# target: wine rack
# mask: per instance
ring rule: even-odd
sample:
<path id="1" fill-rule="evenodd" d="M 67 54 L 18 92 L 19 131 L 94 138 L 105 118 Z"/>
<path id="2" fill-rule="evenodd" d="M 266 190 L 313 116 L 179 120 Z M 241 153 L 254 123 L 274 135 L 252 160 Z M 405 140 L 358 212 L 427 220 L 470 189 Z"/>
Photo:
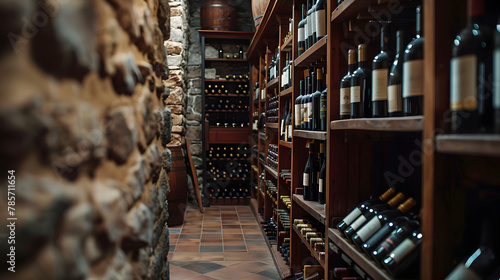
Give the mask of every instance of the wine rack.
<path id="1" fill-rule="evenodd" d="M 209 199 L 205 201 L 206 206 L 217 204 L 231 205 L 248 204 L 252 195 L 252 155 L 251 150 L 252 118 L 250 86 L 251 75 L 248 61 L 244 56 L 244 51 L 248 45 L 253 33 L 249 32 L 225 31 L 200 31 L 202 43 L 202 61 L 203 115 L 205 119 L 203 127 L 204 169 L 204 196 Z M 207 57 L 207 45 L 220 50 L 218 57 Z"/>

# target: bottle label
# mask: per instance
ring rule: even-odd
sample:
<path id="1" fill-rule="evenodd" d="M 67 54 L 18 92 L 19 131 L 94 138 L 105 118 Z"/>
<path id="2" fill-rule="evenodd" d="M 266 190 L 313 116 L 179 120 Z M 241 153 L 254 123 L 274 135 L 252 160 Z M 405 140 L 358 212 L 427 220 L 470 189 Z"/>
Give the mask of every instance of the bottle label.
<path id="1" fill-rule="evenodd" d="M 350 102 L 352 103 L 356 102 L 360 102 L 360 95 L 361 89 L 360 91 L 360 86 L 354 86 L 350 87 Z"/>
<path id="2" fill-rule="evenodd" d="M 284 119 L 282 119 L 281 122 L 281 134 L 280 132 L 281 138 L 282 138 L 285 132 Z"/>
<path id="3" fill-rule="evenodd" d="M 302 118 L 303 122 L 308 122 L 308 114 L 307 116 L 308 108 L 308 103 L 304 103 L 304 106 L 302 114 Z"/>
<path id="4" fill-rule="evenodd" d="M 356 207 L 356 208 L 349 213 L 343 220 L 344 223 L 349 226 L 352 222 L 356 220 L 362 213 L 360 209 Z"/>
<path id="5" fill-rule="evenodd" d="M 317 38 L 320 38 L 326 35 L 326 9 L 323 9 L 316 12 L 316 28 Z"/>
<path id="6" fill-rule="evenodd" d="M 373 217 L 367 224 L 360 229 L 357 233 L 360 239 L 364 242 L 369 238 L 377 231 L 381 228 L 381 224 L 378 218 L 377 217 Z"/>
<path id="7" fill-rule="evenodd" d="M 319 193 L 324 193 L 324 179 L 319 179 Z"/>
<path id="8" fill-rule="evenodd" d="M 310 26 L 309 28 L 310 17 L 308 16 L 306 16 L 306 21 L 304 27 L 304 51 L 306 47 L 306 42 L 308 38 L 310 30 L 309 32 L 309 30 Z"/>
<path id="9" fill-rule="evenodd" d="M 288 133 L 287 137 L 288 139 L 286 140 L 290 140 L 292 137 L 292 126 L 290 123 L 288 126 Z"/>
<path id="10" fill-rule="evenodd" d="M 326 99 L 325 97 L 325 99 L 321 99 L 320 102 L 320 119 L 322 120 L 326 119 L 327 108 Z"/>
<path id="11" fill-rule="evenodd" d="M 411 239 L 407 238 L 391 252 L 389 256 L 397 263 L 398 263 L 407 256 L 410 252 L 414 250 L 417 246 Z"/>
<path id="12" fill-rule="evenodd" d="M 313 12 L 311 14 L 311 31 L 310 35 L 312 36 L 313 34 L 317 32 L 317 25 L 316 18 L 316 14 L 317 13 Z"/>
<path id="13" fill-rule="evenodd" d="M 378 70 L 373 70 L 372 75 L 372 83 L 373 81 L 372 88 L 373 93 L 372 97 L 372 101 L 387 100 L 388 98 L 387 94 L 388 76 L 388 69 L 376 69 Z"/>
<path id="14" fill-rule="evenodd" d="M 312 36 L 313 32 L 313 24 L 312 17 L 313 16 L 309 15 L 307 17 L 307 23 L 306 21 L 307 27 L 306 40 L 307 42 L 308 37 Z"/>
<path id="15" fill-rule="evenodd" d="M 350 227 L 354 230 L 356 231 L 359 228 L 367 221 L 366 217 L 363 215 L 362 215 L 356 219 L 357 220 L 353 222 Z"/>
<path id="16" fill-rule="evenodd" d="M 309 186 L 309 173 L 303 173 L 303 186 L 307 186 L 305 187 Z"/>
<path id="17" fill-rule="evenodd" d="M 415 96 L 423 96 L 423 60 L 412 60 L 410 61 L 404 62 L 403 67 L 403 98 Z"/>
<path id="18" fill-rule="evenodd" d="M 451 75 L 450 79 L 451 83 L 450 106 L 451 110 L 464 110 L 462 109 L 470 110 L 477 109 L 477 56 L 473 54 L 452 58 L 450 63 Z"/>
<path id="19" fill-rule="evenodd" d="M 493 100 L 493 105 L 494 109 L 500 109 L 500 76 L 498 73 L 500 73 L 500 48 L 496 48 L 494 52 L 493 57 L 493 73 L 496 73 L 493 77 L 493 89 L 494 87 L 493 93 L 494 91 Z"/>
<path id="20" fill-rule="evenodd" d="M 484 279 L 481 277 L 472 270 L 467 268 L 465 265 L 461 263 L 444 279 L 447 280 L 479 280 Z"/>
<path id="21" fill-rule="evenodd" d="M 301 108 L 300 104 L 295 104 L 295 126 L 300 126 L 301 122 Z"/>
<path id="22" fill-rule="evenodd" d="M 394 112 L 401 112 L 402 110 L 402 101 L 401 84 L 397 84 L 395 85 L 389 85 L 387 89 L 388 99 L 388 111 L 389 113 Z"/>
<path id="23" fill-rule="evenodd" d="M 303 27 L 301 28 L 299 28 L 298 31 L 298 42 L 303 42 L 305 37 L 305 31 Z M 299 48 L 299 50 L 303 50 L 303 48 Z"/>
<path id="24" fill-rule="evenodd" d="M 350 88 L 341 88 L 340 91 L 340 115 L 350 115 Z"/>
<path id="25" fill-rule="evenodd" d="M 309 102 L 307 107 L 307 120 L 305 121 L 309 121 L 308 122 L 312 120 L 312 116 L 313 112 L 312 107 L 312 102 Z"/>

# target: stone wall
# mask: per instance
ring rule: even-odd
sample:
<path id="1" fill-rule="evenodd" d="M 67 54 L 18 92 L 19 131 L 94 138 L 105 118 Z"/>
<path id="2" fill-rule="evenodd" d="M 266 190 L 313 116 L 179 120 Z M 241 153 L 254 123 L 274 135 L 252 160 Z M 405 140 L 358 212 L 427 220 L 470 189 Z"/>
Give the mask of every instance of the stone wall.
<path id="1" fill-rule="evenodd" d="M 15 227 L 0 226 L 0 279 L 168 279 L 168 214 L 166 197 L 170 190 L 167 173 L 171 165 L 170 153 L 166 146 L 171 140 L 171 129 L 179 130 L 184 124 L 184 107 L 164 107 L 174 98 L 186 99 L 177 93 L 184 90 L 184 80 L 172 85 L 170 77 L 181 74 L 179 69 L 167 69 L 164 42 L 170 35 L 170 9 L 167 0 L 6 0 L 0 2 L 0 84 L 2 88 L 0 96 L 0 170 L 4 175 L 3 187 L 7 182 L 7 170 L 15 170 L 15 188 L 9 187 L 15 198 L 14 211 L 7 213 L 7 190 L 0 192 L 0 219 L 4 224 L 8 217 L 15 217 Z M 172 32 L 172 41 L 177 41 L 179 34 Z M 173 142 L 180 142 L 179 137 L 173 136 Z"/>

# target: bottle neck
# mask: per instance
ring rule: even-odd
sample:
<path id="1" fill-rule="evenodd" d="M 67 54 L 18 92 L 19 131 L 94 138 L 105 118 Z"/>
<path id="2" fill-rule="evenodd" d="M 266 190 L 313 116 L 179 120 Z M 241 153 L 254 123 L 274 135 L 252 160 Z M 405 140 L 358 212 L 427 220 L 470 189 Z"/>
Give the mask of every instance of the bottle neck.
<path id="1" fill-rule="evenodd" d="M 382 52 L 386 52 L 387 50 L 387 46 L 389 38 L 388 36 L 389 34 L 388 30 L 388 26 L 384 26 L 381 31 L 381 50 Z"/>
<path id="2" fill-rule="evenodd" d="M 423 14 L 422 8 L 423 7 L 419 6 L 416 11 L 416 38 L 419 38 L 423 36 L 422 21 L 422 12 Z"/>
<path id="3" fill-rule="evenodd" d="M 406 45 L 406 43 L 405 34 L 403 33 L 398 34 L 396 41 L 397 39 L 396 45 L 397 43 L 397 55 L 402 54 L 404 52 Z"/>
<path id="4" fill-rule="evenodd" d="M 322 92 L 323 90 L 323 85 L 322 78 L 318 78 L 320 79 L 317 79 L 317 84 L 316 89 L 317 87 L 317 91 Z"/>
<path id="5" fill-rule="evenodd" d="M 317 92 L 316 91 L 316 73 L 314 72 L 312 72 L 311 89 L 311 93 Z"/>
<path id="6" fill-rule="evenodd" d="M 357 64 L 349 64 L 348 67 L 348 74 L 352 74 L 356 69 L 357 68 Z"/>
<path id="7" fill-rule="evenodd" d="M 358 64 L 358 68 L 366 68 L 367 62 L 365 61 L 359 61 Z"/>

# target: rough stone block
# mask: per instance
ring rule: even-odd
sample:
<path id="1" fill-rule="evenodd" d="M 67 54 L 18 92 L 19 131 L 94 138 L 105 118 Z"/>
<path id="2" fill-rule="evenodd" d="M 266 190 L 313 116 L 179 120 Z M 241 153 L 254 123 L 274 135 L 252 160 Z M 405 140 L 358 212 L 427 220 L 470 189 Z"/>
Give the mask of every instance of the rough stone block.
<path id="1" fill-rule="evenodd" d="M 202 167 L 203 162 L 202 158 L 194 156 L 192 157 L 193 163 L 196 167 Z"/>
<path id="2" fill-rule="evenodd" d="M 178 145 L 176 146 L 181 145 L 182 145 L 182 136 L 180 134 L 174 133 L 176 134 L 172 134 L 172 141 L 168 144 L 170 145 L 174 145 L 172 146 Z"/>
<path id="3" fill-rule="evenodd" d="M 135 201 L 139 198 L 142 193 L 147 176 L 145 162 L 143 158 L 138 156 L 134 159 L 137 163 L 129 169 L 127 179 L 127 185 L 129 189 L 130 194 L 132 195 L 133 201 Z"/>
<path id="4" fill-rule="evenodd" d="M 182 67 L 185 63 L 183 59 L 182 55 L 169 55 L 168 58 L 167 63 L 168 61 L 168 66 L 171 67 L 177 66 Z"/>
<path id="5" fill-rule="evenodd" d="M 179 126 L 177 125 L 172 127 L 172 131 L 173 133 L 177 133 L 183 135 L 185 134 L 185 127 L 183 126 Z"/>
<path id="6" fill-rule="evenodd" d="M 211 46 L 206 46 L 205 49 L 205 57 L 208 58 L 219 58 L 218 50 L 215 48 Z"/>
<path id="7" fill-rule="evenodd" d="M 170 143 L 172 135 L 172 122 L 171 111 L 167 106 L 163 111 L 161 120 L 159 124 L 161 133 L 161 142 L 164 147 L 169 143 Z"/>
<path id="8" fill-rule="evenodd" d="M 170 22 L 171 28 L 180 29 L 184 28 L 183 27 L 183 20 L 181 16 L 173 16 L 170 18 Z"/>
<path id="9" fill-rule="evenodd" d="M 202 91 L 201 88 L 194 87 L 190 87 L 188 90 L 188 95 L 201 95 Z"/>
<path id="10" fill-rule="evenodd" d="M 176 7 L 172 7 L 170 10 L 172 18 L 173 17 L 178 16 L 182 16 L 183 14 L 183 8 L 182 6 L 178 6 Z"/>
<path id="11" fill-rule="evenodd" d="M 173 114 L 172 115 L 172 123 L 174 126 L 177 125 L 183 125 L 185 121 L 185 119 L 183 115 Z"/>
<path id="12" fill-rule="evenodd" d="M 200 94 L 201 92 L 201 90 L 202 82 L 200 77 L 197 78 L 189 79 L 188 86 L 190 88 L 199 88 L 200 90 Z"/>
<path id="13" fill-rule="evenodd" d="M 171 88 L 169 97 L 165 100 L 166 105 L 183 105 L 184 103 L 184 97 L 185 95 L 183 89 L 180 87 L 173 87 L 175 88 Z"/>
<path id="14" fill-rule="evenodd" d="M 201 114 L 192 112 L 192 109 L 190 114 L 189 112 L 186 116 L 188 121 L 189 120 L 197 121 L 201 122 L 202 118 Z"/>
<path id="15" fill-rule="evenodd" d="M 202 144 L 191 144 L 190 146 L 191 150 L 191 154 L 194 156 L 198 156 L 201 157 L 202 155 Z"/>
<path id="16" fill-rule="evenodd" d="M 126 223 L 127 229 L 122 241 L 122 248 L 125 252 L 134 251 L 138 249 L 142 248 L 152 243 L 153 225 L 153 221 L 152 214 L 148 207 L 143 203 L 139 203 L 130 210 L 126 215 Z"/>
<path id="17" fill-rule="evenodd" d="M 174 114 L 185 114 L 184 106 L 180 105 L 167 105 L 167 106 L 171 111 Z"/>
<path id="18" fill-rule="evenodd" d="M 168 87 L 180 87 L 183 85 L 184 71 L 180 70 L 170 70 L 169 74 L 169 78 L 165 81 L 165 86 Z"/>
<path id="19" fill-rule="evenodd" d="M 168 51 L 168 54 L 173 55 L 181 55 L 184 48 L 184 44 L 179 42 L 169 41 L 168 40 L 165 44 Z"/>
<path id="20" fill-rule="evenodd" d="M 169 40 L 171 41 L 178 42 L 184 42 L 184 32 L 180 29 L 171 29 L 170 36 Z"/>
<path id="21" fill-rule="evenodd" d="M 187 67 L 188 71 L 187 77 L 188 79 L 197 78 L 201 77 L 201 67 L 199 66 L 189 66 Z"/>
<path id="22" fill-rule="evenodd" d="M 188 59 L 188 65 L 201 65 L 201 54 L 195 51 L 190 48 Z"/>
<path id="23" fill-rule="evenodd" d="M 162 168 L 168 172 L 169 172 L 172 165 L 172 156 L 171 152 L 167 147 L 165 150 L 161 152 L 161 164 Z M 168 176 L 167 177 L 168 179 Z"/>
<path id="24" fill-rule="evenodd" d="M 170 37 L 170 18 L 172 10 L 171 10 L 167 0 L 159 0 L 158 17 L 158 21 L 159 27 L 162 32 L 164 40 L 168 40 Z"/>
<path id="25" fill-rule="evenodd" d="M 104 228 L 108 239 L 113 242 L 117 241 L 118 239 L 123 233 L 125 229 L 125 218 L 127 207 L 126 202 L 123 198 L 122 191 L 116 188 L 115 185 L 98 182 L 93 182 L 91 192 L 92 199 L 95 205 L 97 212 L 101 217 Z"/>
<path id="26" fill-rule="evenodd" d="M 217 73 L 215 68 L 205 68 L 205 79 L 215 79 Z M 188 72 L 188 76 L 190 76 L 190 72 L 193 71 L 196 73 L 199 70 L 196 68 L 189 71 Z"/>
<path id="27" fill-rule="evenodd" d="M 189 126 L 189 124 L 186 128 L 186 138 L 188 138 L 190 140 L 197 140 L 202 139 L 202 129 L 201 125 L 195 126 Z"/>

